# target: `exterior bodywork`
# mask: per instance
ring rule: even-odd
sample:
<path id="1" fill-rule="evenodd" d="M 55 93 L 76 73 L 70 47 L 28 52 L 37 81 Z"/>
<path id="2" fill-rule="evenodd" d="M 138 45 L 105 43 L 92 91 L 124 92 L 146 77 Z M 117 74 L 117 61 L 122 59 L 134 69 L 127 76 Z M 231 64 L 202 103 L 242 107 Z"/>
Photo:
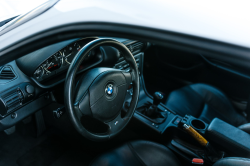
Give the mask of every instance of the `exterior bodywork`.
<path id="1" fill-rule="evenodd" d="M 86 0 L 61 0 L 53 7 L 39 16 L 16 28 L 4 34 L 0 38 L 0 50 L 8 47 L 13 44 L 25 39 L 30 36 L 34 35 L 45 30 L 69 24 L 89 22 L 117 23 L 121 24 L 138 26 L 169 31 L 178 33 L 191 35 L 237 45 L 249 48 L 250 46 L 250 35 L 249 31 L 250 27 L 250 17 L 249 19 L 250 12 L 248 8 L 250 1 L 241 1 L 240 3 L 237 1 L 203 1 L 193 0 L 188 2 L 180 0 L 179 1 L 143 0 L 132 1 L 132 0 L 123 1 L 107 0 L 108 1 L 94 0 L 90 1 Z M 220 8 L 223 6 L 223 10 Z"/>

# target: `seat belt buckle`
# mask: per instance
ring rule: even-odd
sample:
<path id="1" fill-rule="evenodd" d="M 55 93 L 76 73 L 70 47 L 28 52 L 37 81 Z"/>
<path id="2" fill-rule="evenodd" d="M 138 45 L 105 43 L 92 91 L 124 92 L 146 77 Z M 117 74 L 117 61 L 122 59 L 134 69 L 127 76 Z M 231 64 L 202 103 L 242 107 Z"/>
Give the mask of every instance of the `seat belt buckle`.
<path id="1" fill-rule="evenodd" d="M 203 165 L 204 164 L 204 160 L 202 159 L 197 158 L 193 158 L 192 160 L 192 164 Z"/>

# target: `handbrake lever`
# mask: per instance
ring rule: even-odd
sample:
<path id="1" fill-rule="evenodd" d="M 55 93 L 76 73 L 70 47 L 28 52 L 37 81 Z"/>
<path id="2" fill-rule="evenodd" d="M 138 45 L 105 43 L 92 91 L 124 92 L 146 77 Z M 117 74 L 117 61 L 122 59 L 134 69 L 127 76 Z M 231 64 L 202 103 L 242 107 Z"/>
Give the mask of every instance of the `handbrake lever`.
<path id="1" fill-rule="evenodd" d="M 187 133 L 193 137 L 201 146 L 206 147 L 208 143 L 208 141 L 200 134 L 192 127 L 186 124 L 183 125 L 183 126 L 185 130 L 186 132 L 187 130 Z"/>
<path id="2" fill-rule="evenodd" d="M 220 159 L 224 157 L 224 152 L 219 152 L 215 150 L 207 140 L 192 127 L 186 124 L 183 124 L 184 130 L 196 140 L 201 146 L 206 148 L 207 153 L 206 155 L 208 159 L 212 162 L 215 162 Z"/>

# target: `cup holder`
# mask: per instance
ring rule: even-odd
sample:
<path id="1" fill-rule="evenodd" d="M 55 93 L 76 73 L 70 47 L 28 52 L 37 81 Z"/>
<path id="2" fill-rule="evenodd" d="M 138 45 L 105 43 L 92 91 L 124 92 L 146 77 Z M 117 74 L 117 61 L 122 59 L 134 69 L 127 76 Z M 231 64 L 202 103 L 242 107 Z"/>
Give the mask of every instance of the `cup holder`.
<path id="1" fill-rule="evenodd" d="M 191 121 L 191 125 L 196 129 L 200 130 L 204 130 L 206 127 L 205 123 L 202 121 L 198 119 L 195 119 Z"/>

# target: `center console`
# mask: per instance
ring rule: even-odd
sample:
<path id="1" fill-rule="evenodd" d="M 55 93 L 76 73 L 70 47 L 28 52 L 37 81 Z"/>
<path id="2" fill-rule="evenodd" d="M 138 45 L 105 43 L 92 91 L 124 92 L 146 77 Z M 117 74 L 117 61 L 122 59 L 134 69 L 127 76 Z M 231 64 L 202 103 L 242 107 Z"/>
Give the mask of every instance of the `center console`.
<path id="1" fill-rule="evenodd" d="M 250 134 L 247 133 L 223 121 L 217 118 L 215 118 L 209 125 L 206 131 L 205 135 L 208 139 L 212 141 L 214 145 L 221 147 L 223 149 L 229 154 L 236 157 L 244 157 L 249 158 L 250 156 Z"/>
<path id="2" fill-rule="evenodd" d="M 250 135 L 247 133 L 221 120 L 216 118 L 209 124 L 208 124 L 201 120 L 189 115 L 182 117 L 175 113 L 174 110 L 170 110 L 160 102 L 164 95 L 160 92 L 156 92 L 152 97 L 146 90 L 143 77 L 143 61 L 144 55 L 142 51 L 134 56 L 137 63 L 140 75 L 140 94 L 137 108 L 134 114 L 134 119 L 138 121 L 143 125 L 145 125 L 149 128 L 158 133 L 160 137 L 164 138 L 164 143 L 165 145 L 191 164 L 195 157 L 204 161 L 204 165 L 213 165 L 213 163 L 224 157 L 250 157 Z M 131 87 L 128 89 L 123 109 L 125 112 L 129 108 L 131 99 L 133 94 L 133 86 L 131 83 Z M 128 72 L 130 71 L 129 65 L 123 60 L 122 60 L 113 67 L 115 68 L 124 70 Z M 194 135 L 190 134 L 188 130 L 185 129 L 185 125 L 191 128 L 195 133 Z M 204 145 L 201 143 L 205 141 Z"/>
<path id="3" fill-rule="evenodd" d="M 145 105 L 141 107 L 137 108 L 137 113 L 141 114 L 143 116 L 148 119 L 152 122 L 156 124 L 160 124 L 164 122 L 167 118 L 168 116 L 168 112 L 166 112 L 164 108 L 163 110 L 159 108 L 158 107 L 158 106 L 163 98 L 163 94 L 160 92 L 155 92 L 154 96 L 153 97 L 153 103 L 145 103 Z"/>
<path id="4" fill-rule="evenodd" d="M 159 92 L 155 93 L 154 96 L 149 95 L 146 90 L 144 82 L 143 73 L 143 69 L 144 53 L 142 52 L 133 53 L 133 54 L 139 70 L 140 80 L 140 91 L 139 100 L 137 106 L 137 108 L 134 114 L 134 118 L 145 125 L 146 125 L 158 133 L 163 133 L 166 129 L 167 127 L 172 126 L 176 126 L 175 122 L 173 120 L 178 117 L 174 111 L 167 109 L 164 105 L 160 103 L 162 98 L 162 94 Z M 127 91 L 127 93 L 124 104 L 123 109 L 125 112 L 129 108 L 131 99 L 133 94 L 133 86 L 131 83 L 131 85 Z M 130 70 L 129 64 L 124 60 L 122 56 L 121 57 L 117 63 L 118 64 L 115 64 L 114 68 L 123 70 L 129 72 Z"/>
<path id="5" fill-rule="evenodd" d="M 184 116 L 186 117 L 181 118 L 176 128 L 177 132 L 167 141 L 166 145 L 171 149 L 187 160 L 191 162 L 192 158 L 199 158 L 203 159 L 206 165 L 213 165 L 213 163 L 225 157 L 239 157 L 250 158 L 250 134 L 243 131 L 238 128 L 231 125 L 217 118 L 214 119 L 210 124 L 206 124 L 205 122 L 201 120 L 188 115 Z M 185 131 L 185 125 L 188 125 L 195 129 L 207 142 L 204 147 L 200 142 L 200 138 L 196 139 L 190 135 L 189 132 Z"/>

